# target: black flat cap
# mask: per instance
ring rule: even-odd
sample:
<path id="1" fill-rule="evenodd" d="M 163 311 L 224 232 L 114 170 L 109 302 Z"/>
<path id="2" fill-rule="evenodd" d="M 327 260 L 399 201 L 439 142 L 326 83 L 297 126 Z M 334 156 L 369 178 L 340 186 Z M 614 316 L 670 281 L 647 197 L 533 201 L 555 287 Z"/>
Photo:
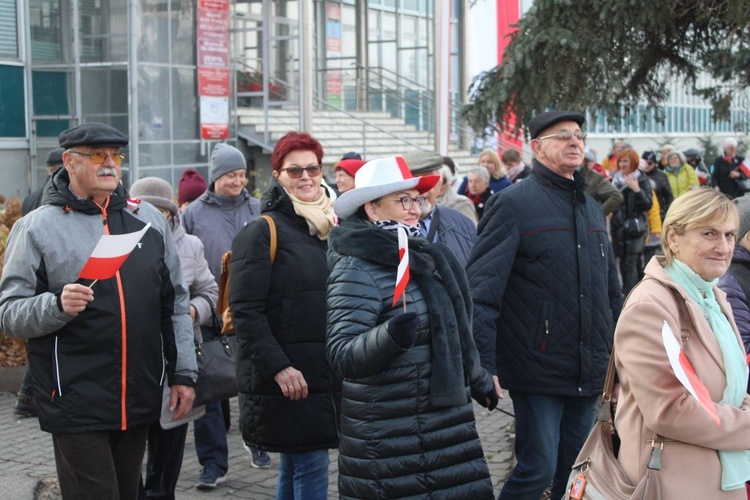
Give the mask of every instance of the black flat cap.
<path id="1" fill-rule="evenodd" d="M 353 151 L 351 151 L 344 154 L 341 159 L 343 160 L 350 159 L 362 160 L 362 158 L 360 154 Z"/>
<path id="2" fill-rule="evenodd" d="M 63 151 L 64 153 L 64 148 L 58 148 L 51 150 L 46 161 L 46 165 L 51 167 L 54 166 L 59 165 L 63 163 L 62 157 Z"/>
<path id="3" fill-rule="evenodd" d="M 67 149 L 80 145 L 97 146 L 122 147 L 127 146 L 129 141 L 128 137 L 116 129 L 106 124 L 94 122 L 82 124 L 64 131 L 60 133 L 58 138 L 60 147 Z"/>
<path id="4" fill-rule="evenodd" d="M 422 150 L 411 150 L 402 155 L 412 173 L 417 173 L 438 170 L 442 167 L 443 161 L 443 157 L 439 153 Z"/>
<path id="5" fill-rule="evenodd" d="M 558 123 L 566 121 L 571 121 L 575 122 L 581 127 L 585 121 L 585 117 L 581 113 L 570 111 L 549 111 L 537 115 L 529 121 L 528 126 L 530 137 L 530 139 L 536 139 L 545 130 Z"/>

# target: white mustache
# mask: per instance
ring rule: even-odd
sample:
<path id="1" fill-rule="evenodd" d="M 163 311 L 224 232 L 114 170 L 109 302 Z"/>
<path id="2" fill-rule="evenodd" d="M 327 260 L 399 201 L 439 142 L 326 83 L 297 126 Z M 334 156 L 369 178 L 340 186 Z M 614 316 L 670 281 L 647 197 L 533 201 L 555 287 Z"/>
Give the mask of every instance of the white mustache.
<path id="1" fill-rule="evenodd" d="M 109 176 L 109 175 L 117 177 L 118 173 L 116 169 L 114 168 L 107 167 L 103 167 L 97 171 L 97 176 Z"/>

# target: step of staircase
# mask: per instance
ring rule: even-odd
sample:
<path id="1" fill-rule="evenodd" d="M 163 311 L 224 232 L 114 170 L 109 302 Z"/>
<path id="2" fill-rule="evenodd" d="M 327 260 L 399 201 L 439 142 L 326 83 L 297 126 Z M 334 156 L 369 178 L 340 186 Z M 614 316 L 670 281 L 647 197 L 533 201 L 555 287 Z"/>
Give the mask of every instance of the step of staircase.
<path id="1" fill-rule="evenodd" d="M 400 154 L 416 149 L 430 150 L 434 149 L 434 138 L 429 132 L 417 130 L 414 125 L 405 123 L 402 119 L 392 117 L 388 112 L 373 111 L 349 113 L 353 116 L 337 111 L 317 111 L 313 111 L 313 135 L 320 141 L 325 153 L 323 160 L 324 165 L 332 165 L 338 162 L 345 152 L 354 151 L 360 153 L 366 160 L 375 158 Z M 268 129 L 271 146 L 288 131 L 299 129 L 299 115 L 295 109 L 269 109 L 268 120 Z M 241 132 L 262 140 L 265 129 L 263 110 L 258 108 L 238 108 L 237 115 Z M 477 158 L 467 150 L 451 150 L 450 155 L 462 174 L 477 163 Z"/>

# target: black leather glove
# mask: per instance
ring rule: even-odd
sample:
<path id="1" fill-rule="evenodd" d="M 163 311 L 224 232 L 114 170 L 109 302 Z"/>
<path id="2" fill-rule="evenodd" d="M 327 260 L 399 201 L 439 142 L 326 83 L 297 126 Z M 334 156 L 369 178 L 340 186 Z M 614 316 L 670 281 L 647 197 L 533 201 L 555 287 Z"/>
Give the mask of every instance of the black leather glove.
<path id="1" fill-rule="evenodd" d="M 417 335 L 417 328 L 419 324 L 416 312 L 401 313 L 389 320 L 387 328 L 394 342 L 404 349 L 408 349 L 414 345 Z"/>
<path id="2" fill-rule="evenodd" d="M 499 401 L 499 399 L 493 383 L 493 386 L 491 390 L 486 394 L 486 398 L 489 399 L 489 404 L 487 405 L 487 409 L 491 411 L 495 409 Z"/>

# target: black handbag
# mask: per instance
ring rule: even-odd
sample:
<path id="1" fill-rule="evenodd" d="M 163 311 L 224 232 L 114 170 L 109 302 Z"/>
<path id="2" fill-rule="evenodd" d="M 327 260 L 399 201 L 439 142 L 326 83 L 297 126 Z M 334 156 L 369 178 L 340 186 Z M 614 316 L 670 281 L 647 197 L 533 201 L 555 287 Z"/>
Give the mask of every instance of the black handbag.
<path id="1" fill-rule="evenodd" d="M 623 235 L 627 238 L 637 238 L 645 235 L 647 231 L 647 227 L 643 220 L 638 216 L 628 218 L 624 221 L 623 228 Z"/>
<path id="2" fill-rule="evenodd" d="M 195 388 L 196 397 L 193 405 L 198 406 L 235 397 L 238 393 L 236 382 L 236 335 L 228 336 L 220 333 L 216 338 L 196 345 L 196 356 L 198 368 L 198 376 Z M 220 332 L 215 311 L 211 311 L 214 315 L 215 331 Z"/>

